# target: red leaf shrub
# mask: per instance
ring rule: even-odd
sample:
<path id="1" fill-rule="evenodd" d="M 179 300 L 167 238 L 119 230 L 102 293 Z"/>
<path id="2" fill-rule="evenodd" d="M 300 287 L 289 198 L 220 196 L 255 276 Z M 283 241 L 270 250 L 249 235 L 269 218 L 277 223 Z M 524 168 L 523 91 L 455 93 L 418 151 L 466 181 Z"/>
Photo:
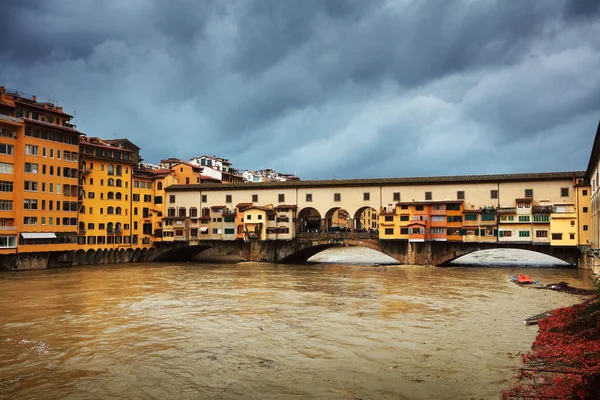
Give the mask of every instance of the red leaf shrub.
<path id="1" fill-rule="evenodd" d="M 524 367 L 517 376 L 517 382 L 508 390 L 502 392 L 502 399 L 515 398 L 538 399 L 545 398 L 568 399 L 600 399 L 600 297 L 596 297 L 577 305 L 557 310 L 549 317 L 539 321 L 539 332 L 530 352 L 523 355 Z"/>

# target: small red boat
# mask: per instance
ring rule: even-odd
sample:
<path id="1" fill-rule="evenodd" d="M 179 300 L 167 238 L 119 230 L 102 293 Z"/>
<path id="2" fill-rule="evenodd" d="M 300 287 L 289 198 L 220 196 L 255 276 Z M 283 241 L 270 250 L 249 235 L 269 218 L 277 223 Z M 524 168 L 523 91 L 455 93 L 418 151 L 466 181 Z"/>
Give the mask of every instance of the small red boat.
<path id="1" fill-rule="evenodd" d="M 521 273 L 520 273 L 517 278 L 517 282 L 521 284 L 531 284 L 535 282 L 528 277 L 528 276 Z"/>

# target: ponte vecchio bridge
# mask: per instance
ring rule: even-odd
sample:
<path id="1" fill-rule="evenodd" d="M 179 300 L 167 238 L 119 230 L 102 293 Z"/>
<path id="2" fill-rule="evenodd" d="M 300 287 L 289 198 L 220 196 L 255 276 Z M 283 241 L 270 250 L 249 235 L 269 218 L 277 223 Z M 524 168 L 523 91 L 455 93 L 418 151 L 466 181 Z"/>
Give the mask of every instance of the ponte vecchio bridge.
<path id="1" fill-rule="evenodd" d="M 590 190 L 583 171 L 566 172 L 460 176 L 274 182 L 237 184 L 174 185 L 167 188 L 167 211 L 161 232 L 164 250 L 174 241 L 178 250 L 160 252 L 164 258 L 203 251 L 212 255 L 237 255 L 252 261 L 288 262 L 302 261 L 326 248 L 334 246 L 362 246 L 378 250 L 405 264 L 439 265 L 474 251 L 495 248 L 515 248 L 532 250 L 554 256 L 575 265 L 581 250 L 589 248 Z"/>

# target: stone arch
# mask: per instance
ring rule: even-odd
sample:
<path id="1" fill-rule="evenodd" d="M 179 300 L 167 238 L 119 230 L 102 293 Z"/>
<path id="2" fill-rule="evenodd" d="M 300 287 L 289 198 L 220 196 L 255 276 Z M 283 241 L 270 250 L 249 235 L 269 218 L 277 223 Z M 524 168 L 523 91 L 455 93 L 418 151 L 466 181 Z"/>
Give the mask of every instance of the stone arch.
<path id="1" fill-rule="evenodd" d="M 573 246 L 566 247 L 558 246 L 544 246 L 534 245 L 527 243 L 520 244 L 520 243 L 503 244 L 493 243 L 489 244 L 483 243 L 462 243 L 462 246 L 453 246 L 455 251 L 448 251 L 445 255 L 444 252 L 448 248 L 442 244 L 432 244 L 432 255 L 434 258 L 433 264 L 441 266 L 456 265 L 451 263 L 465 256 L 470 255 L 480 254 L 490 250 L 498 250 L 501 252 L 504 250 L 517 250 L 532 253 L 544 254 L 549 257 L 544 257 L 547 262 L 546 266 L 558 266 L 565 267 L 564 263 L 573 266 L 577 266 L 579 252 L 577 248 Z M 498 265 L 524 265 L 523 261 L 519 260 L 512 262 L 503 257 L 498 260 Z M 523 253 L 523 260 L 527 254 Z"/>
<path id="2" fill-rule="evenodd" d="M 370 232 L 378 230 L 378 215 L 377 210 L 370 206 L 364 206 L 356 210 L 353 217 L 353 226 L 355 231 Z"/>
<path id="3" fill-rule="evenodd" d="M 147 248 L 143 248 L 141 251 L 140 257 L 140 261 L 143 262 L 149 261 L 148 260 L 148 250 Z"/>
<path id="4" fill-rule="evenodd" d="M 88 249 L 85 255 L 88 266 L 96 263 L 96 251 L 92 249 Z"/>
<path id="5" fill-rule="evenodd" d="M 118 263 L 122 263 L 126 262 L 125 255 L 125 251 L 124 249 L 120 249 L 117 251 L 117 255 L 116 259 Z"/>
<path id="6" fill-rule="evenodd" d="M 136 248 L 133 254 L 132 262 L 139 262 L 140 260 L 141 249 L 140 248 Z"/>
<path id="7" fill-rule="evenodd" d="M 125 252 L 124 258 L 125 256 L 125 261 L 123 262 L 132 262 L 133 258 L 134 250 L 130 248 L 128 248 Z"/>
<path id="8" fill-rule="evenodd" d="M 297 215 L 297 232 L 303 233 L 304 232 L 320 232 L 322 228 L 322 217 L 318 210 L 312 207 L 304 207 Z"/>
<path id="9" fill-rule="evenodd" d="M 378 240 L 374 239 L 320 239 L 318 240 L 311 240 L 299 241 L 294 249 L 294 251 L 289 254 L 283 256 L 278 262 L 285 263 L 300 263 L 305 262 L 314 255 L 322 251 L 332 247 L 363 247 L 371 249 L 387 255 L 399 261 L 397 257 L 385 251 L 381 246 Z"/>
<path id="10" fill-rule="evenodd" d="M 99 250 L 95 250 L 94 259 L 94 264 L 99 264 L 103 263 L 103 250 L 101 249 L 97 249 Z"/>
<path id="11" fill-rule="evenodd" d="M 325 231 L 348 231 L 352 228 L 351 221 L 351 214 L 345 209 L 341 207 L 334 207 L 329 209 L 325 215 Z"/>
<path id="12" fill-rule="evenodd" d="M 148 261 L 153 261 L 157 256 L 157 252 L 155 248 L 149 248 L 147 253 Z"/>
<path id="13" fill-rule="evenodd" d="M 107 261 L 111 264 L 115 263 L 115 251 L 114 249 L 110 249 L 108 252 Z"/>
<path id="14" fill-rule="evenodd" d="M 102 262 L 103 264 L 107 264 L 108 262 L 108 256 L 109 250 L 106 248 L 102 250 Z"/>
<path id="15" fill-rule="evenodd" d="M 80 249 L 76 251 L 75 256 L 75 260 L 78 266 L 79 265 L 83 265 L 87 264 L 86 254 L 85 250 L 81 249 Z"/>

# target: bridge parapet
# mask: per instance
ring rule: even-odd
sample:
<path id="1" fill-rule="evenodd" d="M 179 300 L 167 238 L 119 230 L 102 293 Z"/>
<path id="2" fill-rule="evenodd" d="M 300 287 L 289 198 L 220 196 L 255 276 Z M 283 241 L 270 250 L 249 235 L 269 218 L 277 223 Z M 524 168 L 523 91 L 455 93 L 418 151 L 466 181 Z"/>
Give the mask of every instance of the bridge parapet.
<path id="1" fill-rule="evenodd" d="M 298 240 L 322 240 L 337 239 L 360 240 L 379 240 L 379 236 L 378 233 L 360 232 L 322 232 L 320 233 L 298 233 L 296 236 Z"/>

